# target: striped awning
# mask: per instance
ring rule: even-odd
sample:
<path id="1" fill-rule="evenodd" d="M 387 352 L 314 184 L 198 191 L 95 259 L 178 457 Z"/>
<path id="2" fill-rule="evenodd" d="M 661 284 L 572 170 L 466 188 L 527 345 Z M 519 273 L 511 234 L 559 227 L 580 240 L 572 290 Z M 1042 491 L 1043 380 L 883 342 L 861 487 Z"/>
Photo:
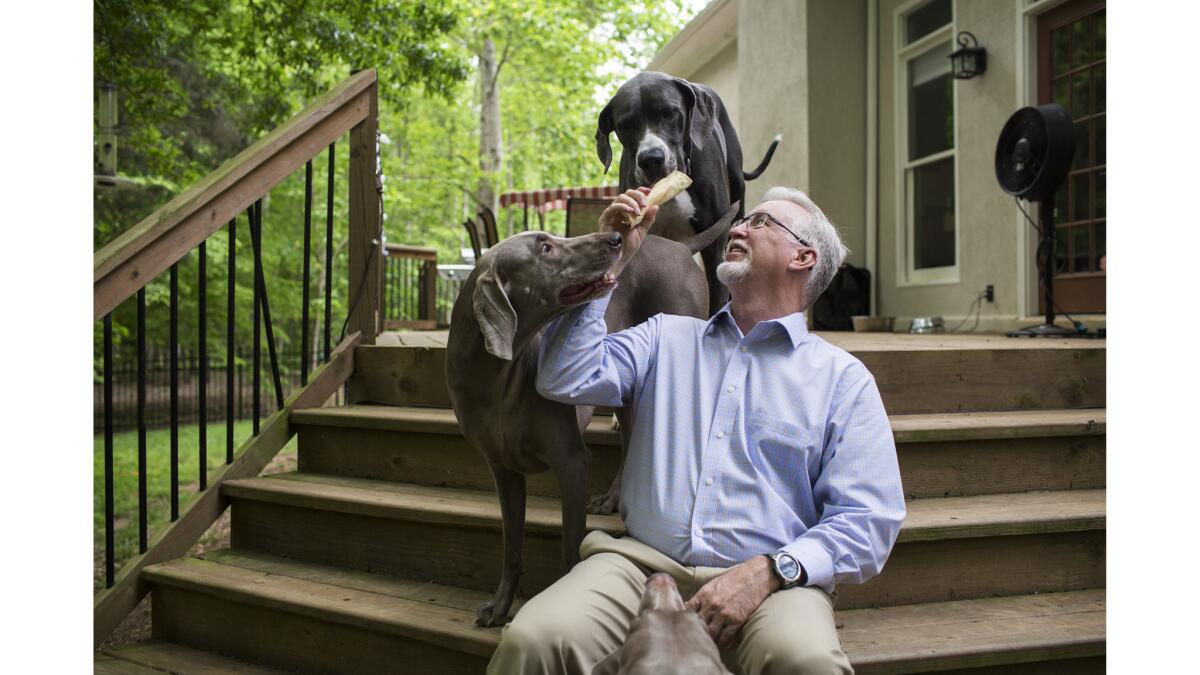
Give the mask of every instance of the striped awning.
<path id="1" fill-rule="evenodd" d="M 532 207 L 541 213 L 551 210 L 566 209 L 566 200 L 571 197 L 582 198 L 613 198 L 618 194 L 616 185 L 611 186 L 551 188 L 527 191 L 503 193 L 500 197 L 499 206 L 503 208 L 509 206 Z"/>

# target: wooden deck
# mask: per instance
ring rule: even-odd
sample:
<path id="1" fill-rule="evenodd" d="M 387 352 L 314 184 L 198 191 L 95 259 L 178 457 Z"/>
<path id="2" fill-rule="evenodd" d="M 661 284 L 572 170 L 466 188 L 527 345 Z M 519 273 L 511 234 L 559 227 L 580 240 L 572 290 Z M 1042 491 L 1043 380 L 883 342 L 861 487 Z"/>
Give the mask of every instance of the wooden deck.
<path id="1" fill-rule="evenodd" d="M 903 333 L 866 333 L 815 331 L 814 333 L 830 343 L 850 352 L 879 351 L 909 351 L 1027 349 L 1105 349 L 1106 340 L 1093 338 L 1067 338 L 1045 339 L 1011 338 L 996 334 L 931 334 L 919 335 Z M 429 331 L 384 332 L 378 336 L 376 345 L 434 348 L 445 348 L 449 331 Z"/>

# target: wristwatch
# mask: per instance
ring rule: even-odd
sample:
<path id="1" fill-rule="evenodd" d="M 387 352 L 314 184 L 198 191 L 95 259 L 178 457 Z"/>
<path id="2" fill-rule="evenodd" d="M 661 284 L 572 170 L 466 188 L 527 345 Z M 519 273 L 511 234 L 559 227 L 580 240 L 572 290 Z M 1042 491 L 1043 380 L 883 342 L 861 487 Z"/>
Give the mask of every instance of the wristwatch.
<path id="1" fill-rule="evenodd" d="M 801 564 L 791 555 L 785 551 L 781 550 L 771 554 L 764 554 L 771 560 L 771 570 L 781 584 L 780 590 L 786 589 L 805 584 L 807 580 L 807 575 Z"/>

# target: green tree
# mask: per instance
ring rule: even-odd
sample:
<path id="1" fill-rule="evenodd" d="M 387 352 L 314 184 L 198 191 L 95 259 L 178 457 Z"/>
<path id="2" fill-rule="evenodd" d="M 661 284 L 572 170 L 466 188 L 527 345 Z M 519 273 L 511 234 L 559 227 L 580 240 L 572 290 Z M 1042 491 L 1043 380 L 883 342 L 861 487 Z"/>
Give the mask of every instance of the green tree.
<path id="1" fill-rule="evenodd" d="M 693 10 L 673 1 L 621 3 L 611 0 L 436 0 L 372 3 L 312 0 L 158 3 L 147 0 L 96 0 L 94 7 L 94 70 L 96 83 L 112 83 L 119 88 L 121 108 L 120 174 L 144 185 L 142 190 L 96 190 L 94 244 L 101 246 L 287 118 L 360 66 L 378 68 L 386 233 L 390 240 L 436 247 L 443 262 L 457 262 L 465 237 L 460 222 L 475 213 L 480 185 L 486 181 L 495 194 L 504 190 L 606 182 L 593 151 L 594 118 L 605 100 L 687 20 Z M 284 345 L 300 340 L 303 174 L 301 170 L 273 189 L 264 201 L 264 261 L 276 337 Z M 215 360 L 223 357 L 228 243 L 224 229 L 208 242 L 209 351 Z M 346 155 L 340 143 L 335 212 L 334 339 L 346 313 Z M 498 162 L 481 165 L 483 86 L 478 56 L 489 39 L 497 52 L 493 84 L 499 111 Z M 193 252 L 180 262 L 181 332 L 185 347 L 194 347 L 197 333 L 197 255 Z M 252 288 L 248 231 L 244 217 L 239 221 L 237 304 L 239 343 L 248 343 Z M 325 154 L 315 158 L 313 297 L 318 297 L 323 256 Z M 150 345 L 166 345 L 167 274 L 148 285 Z M 114 314 L 118 344 L 131 342 L 135 303 L 125 302 Z M 561 231 L 562 216 L 558 213 L 549 225 Z M 314 329 L 320 305 L 313 301 Z"/>

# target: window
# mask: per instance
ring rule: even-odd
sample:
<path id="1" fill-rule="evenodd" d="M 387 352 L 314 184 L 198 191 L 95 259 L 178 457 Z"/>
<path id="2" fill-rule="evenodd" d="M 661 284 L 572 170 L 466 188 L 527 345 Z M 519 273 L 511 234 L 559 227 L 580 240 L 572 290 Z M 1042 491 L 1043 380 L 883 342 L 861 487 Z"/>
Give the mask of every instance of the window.
<path id="1" fill-rule="evenodd" d="M 898 135 L 900 164 L 897 171 L 901 187 L 899 205 L 904 234 L 900 239 L 903 250 L 905 282 L 913 284 L 950 282 L 957 281 L 957 243 L 955 161 L 955 112 L 953 80 L 949 55 L 953 49 L 952 0 L 933 0 L 901 9 L 898 22 L 898 116 L 902 121 Z"/>

